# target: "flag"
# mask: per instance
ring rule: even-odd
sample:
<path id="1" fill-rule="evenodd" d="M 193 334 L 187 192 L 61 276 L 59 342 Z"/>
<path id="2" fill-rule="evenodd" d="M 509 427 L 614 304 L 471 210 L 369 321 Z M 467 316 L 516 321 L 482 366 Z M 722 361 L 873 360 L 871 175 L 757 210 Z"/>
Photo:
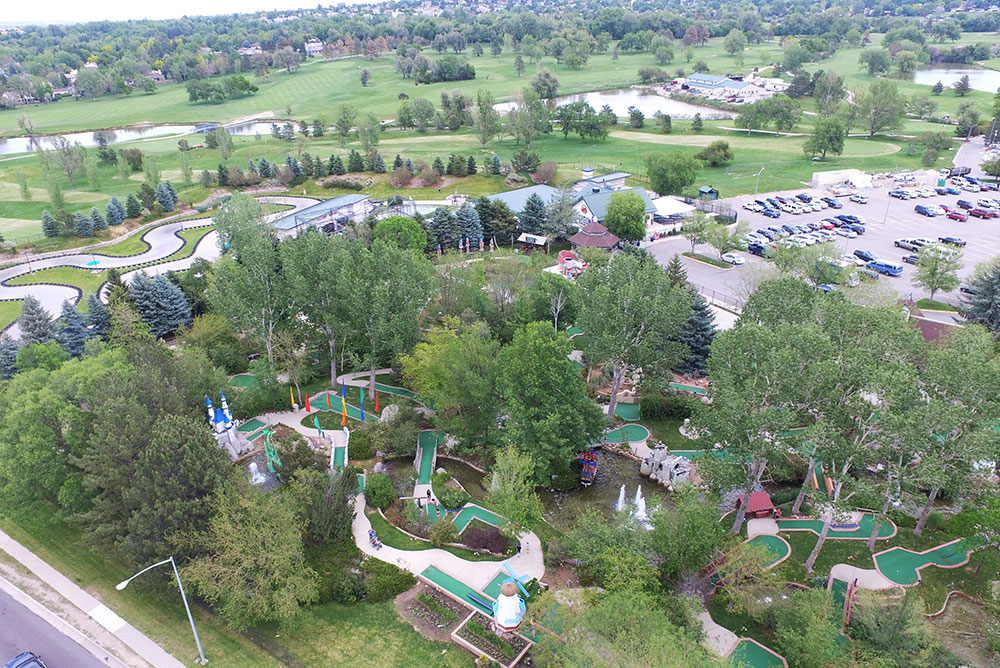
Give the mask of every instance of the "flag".
<path id="1" fill-rule="evenodd" d="M 307 413 L 310 413 L 311 411 L 308 392 L 305 398 L 305 409 Z"/>
<path id="2" fill-rule="evenodd" d="M 332 404 L 331 406 L 329 391 L 328 391 L 324 394 L 326 394 L 326 397 L 328 405 L 328 409 L 332 410 Z"/>
<path id="3" fill-rule="evenodd" d="M 346 389 L 344 381 L 342 381 L 342 385 L 341 390 L 342 397 L 346 399 Z"/>
<path id="4" fill-rule="evenodd" d="M 342 426 L 346 426 L 347 422 L 346 400 L 342 396 Z"/>
<path id="5" fill-rule="evenodd" d="M 291 404 L 294 408 L 295 403 L 294 396 L 291 386 L 289 388 Z"/>
<path id="6" fill-rule="evenodd" d="M 363 387 L 360 393 L 360 399 L 361 421 L 363 422 L 365 421 L 364 406 L 364 398 L 365 392 Z"/>
<path id="7" fill-rule="evenodd" d="M 322 438 L 323 434 L 323 432 L 318 419 L 318 415 L 314 416 L 314 424 L 318 432 L 320 438 Z"/>
<path id="8" fill-rule="evenodd" d="M 375 396 L 376 406 L 375 404 L 375 409 L 377 413 L 380 412 L 379 403 L 379 396 L 377 391 L 376 390 Z"/>

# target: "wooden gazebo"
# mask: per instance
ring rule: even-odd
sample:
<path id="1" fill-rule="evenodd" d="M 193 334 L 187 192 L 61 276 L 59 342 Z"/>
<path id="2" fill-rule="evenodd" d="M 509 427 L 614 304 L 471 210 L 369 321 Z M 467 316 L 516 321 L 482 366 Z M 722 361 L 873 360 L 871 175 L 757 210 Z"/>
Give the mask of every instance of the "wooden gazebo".
<path id="1" fill-rule="evenodd" d="M 619 238 L 615 235 L 609 232 L 605 226 L 598 222 L 591 222 L 582 228 L 575 234 L 568 239 L 574 246 L 581 247 L 591 247 L 609 250 L 619 243 Z"/>

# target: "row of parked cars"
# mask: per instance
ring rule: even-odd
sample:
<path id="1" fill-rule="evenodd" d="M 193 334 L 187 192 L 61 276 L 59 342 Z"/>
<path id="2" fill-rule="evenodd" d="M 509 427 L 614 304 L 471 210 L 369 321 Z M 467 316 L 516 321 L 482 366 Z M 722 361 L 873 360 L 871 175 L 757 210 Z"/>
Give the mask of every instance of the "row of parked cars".
<path id="1" fill-rule="evenodd" d="M 840 209 L 844 205 L 833 197 L 814 197 L 806 193 L 801 193 L 793 197 L 776 196 L 764 199 L 756 199 L 743 205 L 744 209 L 754 212 L 761 213 L 767 217 L 778 218 L 782 212 L 793 214 L 799 214 L 811 212 L 818 212 L 827 208 Z M 868 199 L 865 195 L 851 195 L 852 202 L 867 203 Z"/>
<path id="2" fill-rule="evenodd" d="M 800 225 L 792 224 L 775 225 L 759 228 L 744 239 L 748 251 L 757 255 L 766 256 L 766 247 L 772 243 L 782 242 L 805 246 L 834 239 L 838 236 L 854 238 L 865 233 L 864 221 L 860 217 L 848 214 L 844 214 Z"/>

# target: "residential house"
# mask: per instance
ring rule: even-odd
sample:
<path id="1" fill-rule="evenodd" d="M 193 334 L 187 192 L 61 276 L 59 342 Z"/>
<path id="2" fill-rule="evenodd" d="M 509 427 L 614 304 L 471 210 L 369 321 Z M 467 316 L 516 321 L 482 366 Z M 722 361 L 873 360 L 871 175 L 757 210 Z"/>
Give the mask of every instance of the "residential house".
<path id="1" fill-rule="evenodd" d="M 512 212 L 519 215 L 523 211 L 528 198 L 533 194 L 537 194 L 543 201 L 547 205 L 559 197 L 560 193 L 559 189 L 543 184 L 530 186 L 487 196 L 490 201 L 501 201 L 505 203 Z"/>
<path id="2" fill-rule="evenodd" d="M 307 57 L 316 57 L 322 55 L 325 44 L 319 40 L 311 40 L 304 43 L 304 47 Z"/>
<path id="3" fill-rule="evenodd" d="M 621 190 L 612 190 L 604 188 L 593 187 L 589 190 L 579 193 L 573 207 L 581 221 L 585 224 L 589 222 L 602 222 L 607 214 L 608 205 L 612 196 L 618 193 L 633 192 L 637 194 L 643 199 L 645 207 L 645 224 L 649 225 L 652 221 L 652 215 L 658 211 L 647 191 L 640 187 L 628 188 Z"/>

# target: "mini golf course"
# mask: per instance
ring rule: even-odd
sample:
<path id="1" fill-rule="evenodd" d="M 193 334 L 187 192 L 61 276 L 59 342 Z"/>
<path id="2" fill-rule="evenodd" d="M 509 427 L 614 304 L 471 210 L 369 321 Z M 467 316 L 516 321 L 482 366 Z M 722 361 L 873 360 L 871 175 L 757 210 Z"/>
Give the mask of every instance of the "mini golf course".
<path id="1" fill-rule="evenodd" d="M 310 408 L 314 411 L 332 411 L 341 414 L 343 405 L 341 395 L 331 390 L 325 390 L 317 394 L 309 397 L 310 401 Z M 347 416 L 352 419 L 359 421 L 371 419 L 378 420 L 378 415 L 371 411 L 362 413 L 361 409 L 348 403 L 346 407 Z"/>
<path id="2" fill-rule="evenodd" d="M 606 433 L 602 442 L 611 443 L 619 443 L 643 441 L 651 437 L 651 433 L 646 427 L 636 424 L 630 424 Z"/>
<path id="3" fill-rule="evenodd" d="M 768 567 L 771 568 L 785 560 L 791 554 L 791 547 L 786 541 L 778 536 L 765 534 L 761 534 L 754 537 L 746 542 L 755 545 L 764 545 L 772 554 L 774 559 Z"/>
<path id="4" fill-rule="evenodd" d="M 673 382 L 669 384 L 670 388 L 675 390 L 684 391 L 700 395 L 705 395 L 707 391 L 704 387 L 686 385 L 678 383 Z"/>
<path id="5" fill-rule="evenodd" d="M 755 641 L 751 639 L 742 639 L 728 656 L 730 666 L 736 666 L 744 665 L 753 668 L 787 668 L 787 662 L 779 655 Z"/>
<path id="6" fill-rule="evenodd" d="M 501 587 L 503 583 L 511 578 L 510 574 L 502 570 L 483 589 L 483 591 L 486 595 L 495 599 L 501 594 Z M 521 583 L 525 584 L 530 581 L 530 577 L 520 576 Z"/>
<path id="7" fill-rule="evenodd" d="M 422 485 L 431 484 L 431 476 L 433 469 L 434 455 L 439 439 L 444 436 L 443 432 L 436 430 L 421 431 L 418 437 L 418 451 L 419 461 L 418 478 L 417 483 Z"/>
<path id="8" fill-rule="evenodd" d="M 837 528 L 831 527 L 828 533 L 828 538 L 867 540 L 873 531 L 874 525 L 874 515 L 870 513 L 865 513 L 856 527 L 846 528 Z M 811 531 L 818 535 L 822 532 L 823 522 L 819 520 L 809 519 L 784 519 L 776 521 L 780 531 Z M 895 525 L 887 519 L 880 524 L 877 540 L 884 540 L 894 536 L 897 530 Z"/>
<path id="9" fill-rule="evenodd" d="M 965 539 L 950 542 L 924 552 L 917 553 L 897 546 L 874 555 L 876 569 L 892 582 L 905 586 L 913 585 L 919 582 L 919 570 L 930 565 L 946 568 L 955 568 L 968 562 L 970 552 L 975 548 L 971 540 Z"/>
<path id="10" fill-rule="evenodd" d="M 230 384 L 235 387 L 239 387 L 243 388 L 257 386 L 259 383 L 256 377 L 250 374 L 237 374 L 230 380 Z"/>
<path id="11" fill-rule="evenodd" d="M 334 452 L 334 459 L 333 466 L 335 470 L 340 470 L 345 467 L 347 459 L 347 446 L 336 446 Z"/>
<path id="12" fill-rule="evenodd" d="M 473 520 L 478 520 L 496 528 L 501 527 L 503 523 L 501 518 L 494 513 L 481 507 L 474 505 L 467 505 L 456 514 L 453 521 L 460 535 L 466 529 Z"/>
<path id="13" fill-rule="evenodd" d="M 638 403 L 631 404 L 623 403 L 617 403 L 614 415 L 626 421 L 635 421 L 639 420 L 640 406 Z"/>
<path id="14" fill-rule="evenodd" d="M 260 429 L 265 426 L 265 423 L 257 419 L 252 419 L 242 425 L 238 427 L 238 431 L 242 433 L 249 433 L 254 432 Z"/>
<path id="15" fill-rule="evenodd" d="M 429 566 L 420 573 L 421 577 L 449 594 L 458 601 L 479 611 L 491 617 L 493 613 L 492 608 L 493 598 L 475 590 L 437 568 L 433 566 Z"/>

